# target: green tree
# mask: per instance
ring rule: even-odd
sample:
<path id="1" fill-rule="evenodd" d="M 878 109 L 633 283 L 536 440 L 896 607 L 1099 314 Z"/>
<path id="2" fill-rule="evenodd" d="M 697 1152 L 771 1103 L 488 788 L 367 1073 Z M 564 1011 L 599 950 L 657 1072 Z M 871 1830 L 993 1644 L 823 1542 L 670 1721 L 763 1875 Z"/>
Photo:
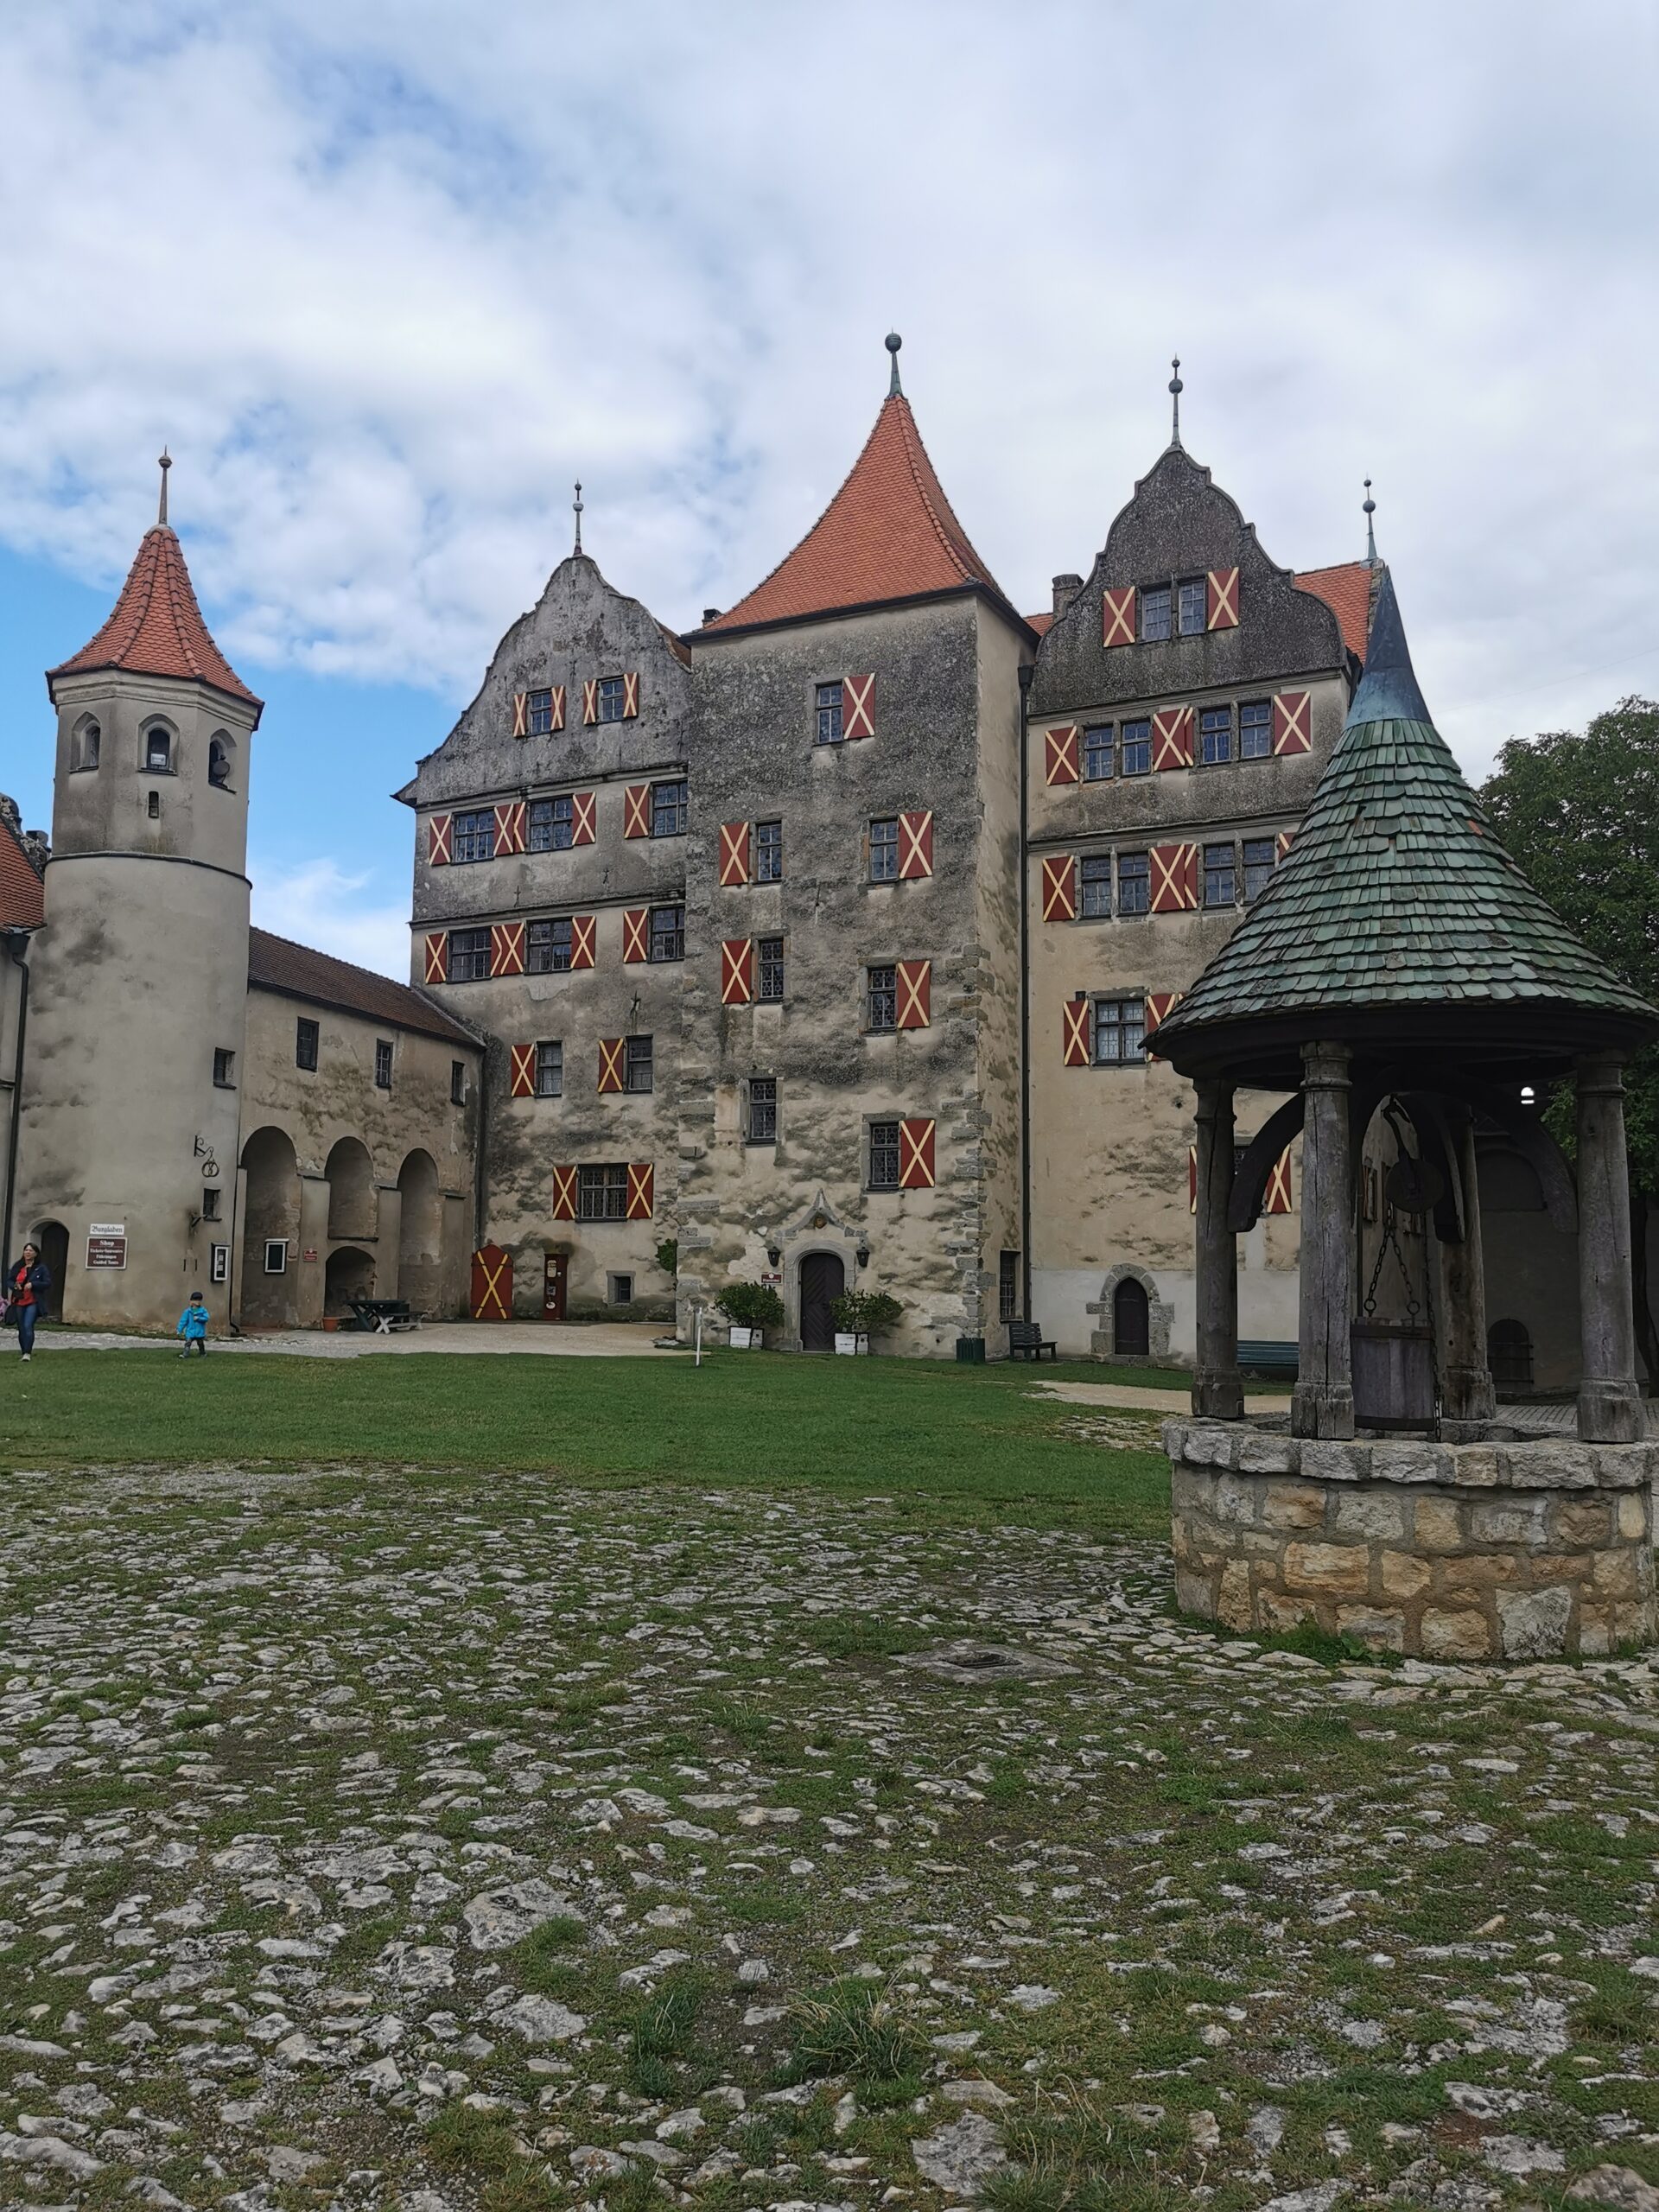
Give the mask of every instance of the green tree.
<path id="1" fill-rule="evenodd" d="M 1505 845 L 1544 898 L 1586 944 L 1649 999 L 1659 1003 L 1659 702 L 1633 696 L 1592 721 L 1584 732 L 1557 732 L 1507 744 L 1480 796 Z M 1627 1144 L 1631 1197 L 1634 1292 L 1638 1347 L 1652 1388 L 1659 1385 L 1659 1351 L 1648 1282 L 1647 1233 L 1649 1205 L 1659 1199 L 1659 1046 L 1633 1055 L 1625 1070 Z M 1553 1132 L 1571 1147 L 1572 1085 L 1562 1084 L 1549 1103 L 1547 1117 Z"/>

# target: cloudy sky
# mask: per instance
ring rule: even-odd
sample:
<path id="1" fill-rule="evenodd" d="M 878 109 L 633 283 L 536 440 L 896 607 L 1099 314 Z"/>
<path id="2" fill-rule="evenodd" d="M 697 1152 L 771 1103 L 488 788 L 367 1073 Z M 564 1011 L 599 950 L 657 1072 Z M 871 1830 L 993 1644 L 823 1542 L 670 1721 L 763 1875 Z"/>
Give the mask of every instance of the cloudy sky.
<path id="1" fill-rule="evenodd" d="M 1169 354 L 1182 354 L 1185 442 L 1241 500 L 1274 558 L 1301 569 L 1358 555 L 1367 473 L 1430 705 L 1471 773 L 1510 736 L 1571 725 L 1630 690 L 1659 690 L 1659 553 L 1652 372 L 1659 212 L 1651 129 L 1659 21 L 1651 0 L 1395 0 L 1385 10 L 1295 0 L 1162 7 L 1111 0 L 882 0 L 820 6 L 439 0 L 0 1 L 0 784 L 46 822 L 51 730 L 40 674 L 95 628 L 155 508 L 155 454 L 171 446 L 173 515 L 219 641 L 269 705 L 255 768 L 253 870 L 265 925 L 404 973 L 411 821 L 388 797 L 475 688 L 493 644 L 569 547 L 570 480 L 584 480 L 587 543 L 611 577 L 677 627 L 747 589 L 810 524 L 850 462 L 886 388 L 885 331 L 903 332 L 906 386 L 953 504 L 1012 597 L 1040 607 L 1054 570 L 1087 568 L 1116 510 L 1166 440 Z"/>

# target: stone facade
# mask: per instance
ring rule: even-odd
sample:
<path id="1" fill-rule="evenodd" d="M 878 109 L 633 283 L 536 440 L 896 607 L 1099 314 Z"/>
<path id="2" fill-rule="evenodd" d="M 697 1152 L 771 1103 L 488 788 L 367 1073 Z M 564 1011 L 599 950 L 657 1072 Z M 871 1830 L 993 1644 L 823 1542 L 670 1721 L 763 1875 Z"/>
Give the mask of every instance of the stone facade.
<path id="1" fill-rule="evenodd" d="M 1306 1622 L 1389 1649 L 1427 1658 L 1477 1660 L 1597 1655 L 1654 1640 L 1655 1621 L 1652 1487 L 1659 1446 L 1587 1445 L 1566 1437 L 1451 1445 L 1417 1440 L 1305 1442 L 1249 1424 L 1168 1421 L 1162 1431 L 1173 1471 L 1173 1527 L 1178 1601 L 1184 1611 L 1249 1633 L 1284 1631 Z"/>

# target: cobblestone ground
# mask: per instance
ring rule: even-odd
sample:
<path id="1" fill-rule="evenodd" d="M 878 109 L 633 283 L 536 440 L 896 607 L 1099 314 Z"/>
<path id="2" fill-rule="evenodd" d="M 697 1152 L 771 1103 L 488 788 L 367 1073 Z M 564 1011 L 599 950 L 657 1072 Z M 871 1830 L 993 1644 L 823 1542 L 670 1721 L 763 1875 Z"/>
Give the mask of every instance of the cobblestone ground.
<path id="1" fill-rule="evenodd" d="M 1463 2209 L 1582 2196 L 1654 2212 L 1658 2163 L 1654 1669 L 1643 1662 L 1498 1671 L 1335 1664 L 1215 1639 L 1170 1619 L 1162 1551 L 1048 1529 L 955 1524 L 897 1503 L 563 1490 L 552 1479 L 149 1471 L 10 1478 L 0 1521 L 5 1687 L 0 1746 L 0 2202 L 517 2212 L 547 2204 L 936 2208 L 986 2199 L 1010 2212 L 1211 2202 L 1304 2212 L 1394 2200 Z M 1025 1656 L 1016 1667 L 976 1663 L 987 1643 Z"/>

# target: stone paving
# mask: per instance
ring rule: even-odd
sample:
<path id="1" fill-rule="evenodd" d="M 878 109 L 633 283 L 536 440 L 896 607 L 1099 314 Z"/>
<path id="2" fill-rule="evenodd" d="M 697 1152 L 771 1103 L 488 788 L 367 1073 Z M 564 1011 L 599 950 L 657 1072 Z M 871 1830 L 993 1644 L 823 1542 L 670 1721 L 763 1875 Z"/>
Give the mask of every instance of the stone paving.
<path id="1" fill-rule="evenodd" d="M 1171 1617 L 1163 1548 L 957 1519 L 918 1501 L 572 1490 L 554 1478 L 219 1470 L 10 1476 L 0 1523 L 0 2202 L 520 2212 L 543 2205 L 936 2209 L 983 2201 L 1007 2212 L 1208 2204 L 1303 2212 L 1395 2202 L 1459 2212 L 1584 2197 L 1643 2212 L 1659 2209 L 1659 1944 L 1654 1935 L 1659 1673 L 1648 1659 L 1503 1669 L 1378 1665 L 1214 1637 Z"/>
<path id="2" fill-rule="evenodd" d="M 213 1337 L 207 1357 L 226 1353 L 346 1359 L 365 1356 L 430 1353 L 591 1357 L 673 1356 L 673 1348 L 658 1346 L 667 1325 L 640 1322 L 599 1323 L 566 1326 L 518 1323 L 435 1322 L 394 1333 L 294 1329 Z M 119 1332 L 48 1327 L 36 1338 L 36 1352 L 154 1348 L 155 1337 Z"/>

